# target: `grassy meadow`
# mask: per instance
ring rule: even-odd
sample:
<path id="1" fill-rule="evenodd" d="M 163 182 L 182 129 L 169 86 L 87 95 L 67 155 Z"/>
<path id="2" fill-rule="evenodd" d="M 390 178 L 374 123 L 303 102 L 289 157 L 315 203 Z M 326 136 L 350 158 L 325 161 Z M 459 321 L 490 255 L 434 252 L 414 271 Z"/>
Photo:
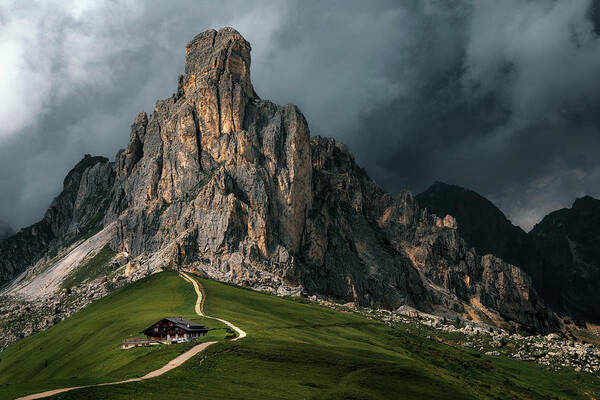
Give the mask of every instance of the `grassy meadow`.
<path id="1" fill-rule="evenodd" d="M 230 399 L 585 399 L 599 398 L 600 380 L 593 376 L 572 371 L 550 372 L 537 364 L 483 355 L 471 350 L 426 339 L 435 331 L 416 324 L 390 326 L 353 313 L 336 311 L 304 301 L 277 297 L 199 278 L 206 291 L 205 312 L 228 320 L 246 331 L 249 337 L 234 342 L 223 340 L 163 376 L 146 381 L 78 390 L 57 395 L 54 399 L 179 399 L 191 398 Z M 140 375 L 155 368 L 183 350 L 184 346 L 162 346 L 156 349 L 117 350 L 119 342 L 165 314 L 178 314 L 190 319 L 201 320 L 193 315 L 194 293 L 191 286 L 171 272 L 164 272 L 145 279 L 115 293 L 45 332 L 18 342 L 0 355 L 0 397 L 34 392 L 38 389 L 120 379 Z M 216 328 L 214 320 L 204 320 L 205 325 Z M 222 338 L 224 331 L 214 331 L 214 337 Z M 47 368 L 42 359 L 51 359 Z M 140 310 L 132 317 L 132 309 Z"/>
<path id="2" fill-rule="evenodd" d="M 139 347 L 127 350 L 120 350 L 122 340 L 133 337 L 144 337 L 139 332 L 161 318 L 169 316 L 180 316 L 203 324 L 211 328 L 220 328 L 210 332 L 204 340 L 222 339 L 225 335 L 224 325 L 216 321 L 199 317 L 194 311 L 196 296 L 192 286 L 173 273 L 162 273 L 136 282 L 94 303 L 48 330 L 33 335 L 13 344 L 0 354 L 0 399 L 6 399 L 28 393 L 63 387 L 111 381 L 143 375 L 166 364 L 169 360 L 188 349 L 191 345 Z"/>

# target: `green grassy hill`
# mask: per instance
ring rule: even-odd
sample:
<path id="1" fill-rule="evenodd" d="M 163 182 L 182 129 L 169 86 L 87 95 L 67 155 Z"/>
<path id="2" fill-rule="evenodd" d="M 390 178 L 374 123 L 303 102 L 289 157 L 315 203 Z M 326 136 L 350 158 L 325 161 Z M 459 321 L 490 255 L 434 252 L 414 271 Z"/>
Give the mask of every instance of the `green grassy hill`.
<path id="1" fill-rule="evenodd" d="M 452 346 L 427 339 L 434 332 L 417 325 L 399 325 L 392 327 L 355 314 L 336 311 L 302 301 L 275 297 L 212 281 L 200 280 L 207 293 L 205 312 L 229 320 L 247 332 L 248 337 L 235 342 L 223 340 L 169 373 L 147 381 L 79 390 L 58 395 L 54 399 L 170 399 L 203 398 L 286 399 L 478 399 L 598 398 L 600 392 L 600 381 L 595 377 L 570 371 L 550 372 L 535 364 L 496 357 L 483 356 L 471 350 Z M 117 350 L 119 340 L 138 331 L 162 315 L 175 313 L 192 319 L 195 297 L 191 286 L 173 273 L 160 273 L 119 291 L 45 332 L 19 342 L 0 354 L 0 398 L 47 388 L 98 381 L 108 381 L 142 374 L 155 368 L 185 346 L 165 346 L 159 349 Z M 213 327 L 216 321 L 206 320 L 204 324 Z M 104 325 L 100 333 L 90 329 Z M 49 359 L 48 367 L 44 368 L 43 359 Z"/>
<path id="2" fill-rule="evenodd" d="M 221 323 L 210 319 L 204 319 L 195 314 L 194 307 L 196 296 L 192 286 L 178 277 L 177 273 L 164 273 L 141 280 L 98 301 L 46 331 L 28 337 L 10 346 L 0 354 L 0 399 L 10 398 L 23 394 L 68 386 L 114 381 L 119 379 L 140 376 L 160 367 L 192 345 L 160 346 L 120 350 L 121 340 L 132 337 L 144 337 L 139 332 L 161 318 L 168 316 L 180 316 L 203 324 L 211 328 L 223 328 Z M 221 339 L 226 335 L 224 329 L 209 332 L 205 340 Z"/>

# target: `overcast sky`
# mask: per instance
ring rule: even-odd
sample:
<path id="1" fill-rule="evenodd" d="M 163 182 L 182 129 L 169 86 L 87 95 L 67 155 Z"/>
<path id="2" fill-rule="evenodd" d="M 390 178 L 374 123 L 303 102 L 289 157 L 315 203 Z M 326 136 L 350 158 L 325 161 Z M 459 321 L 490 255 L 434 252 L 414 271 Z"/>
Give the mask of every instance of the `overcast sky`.
<path id="1" fill-rule="evenodd" d="M 200 31 L 232 25 L 252 43 L 252 80 L 258 95 L 278 103 L 296 103 L 306 115 L 313 135 L 331 136 L 346 143 L 374 179 L 392 193 L 407 188 L 418 194 L 436 180 L 468 187 L 492 199 L 514 223 L 528 229 L 548 212 L 571 204 L 575 198 L 587 194 L 600 197 L 600 8 L 590 0 L 554 1 L 550 0 L 278 1 L 50 1 L 0 0 L 0 217 L 17 228 L 40 219 L 53 197 L 59 193 L 65 173 L 86 153 L 104 155 L 113 160 L 118 149 L 126 145 L 132 121 L 139 111 L 151 112 L 157 99 L 168 97 L 176 90 L 177 76 L 183 72 L 185 44 Z"/>

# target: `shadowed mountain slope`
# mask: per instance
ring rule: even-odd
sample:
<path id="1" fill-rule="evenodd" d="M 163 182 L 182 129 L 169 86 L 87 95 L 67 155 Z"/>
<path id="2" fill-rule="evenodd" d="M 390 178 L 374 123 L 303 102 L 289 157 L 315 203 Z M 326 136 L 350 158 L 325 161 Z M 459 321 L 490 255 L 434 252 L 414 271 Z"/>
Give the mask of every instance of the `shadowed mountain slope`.
<path id="1" fill-rule="evenodd" d="M 458 231 L 463 238 L 481 254 L 492 254 L 510 263 L 520 266 L 530 263 L 533 243 L 526 233 L 520 227 L 513 225 L 493 203 L 484 197 L 473 191 L 459 186 L 436 182 L 430 188 L 416 196 L 419 205 L 434 214 L 441 216 L 449 214 L 456 218 L 458 222 Z"/>
<path id="2" fill-rule="evenodd" d="M 566 208 L 550 213 L 527 234 L 520 228 L 513 225 L 493 203 L 473 191 L 456 186 L 442 183 L 436 183 L 427 190 L 417 196 L 420 205 L 436 215 L 450 214 L 456 218 L 458 223 L 458 230 L 462 237 L 481 254 L 490 253 L 520 267 L 529 273 L 537 290 L 551 307 L 562 314 L 594 322 L 600 322 L 600 312 L 597 308 L 600 290 L 600 201 L 588 196 L 576 200 L 571 208 Z"/>
<path id="3" fill-rule="evenodd" d="M 540 282 L 540 290 L 549 303 L 562 313 L 581 319 L 600 322 L 600 268 L 600 200 L 587 196 L 575 201 L 572 207 L 556 211 L 546 216 L 532 230 L 529 234 L 536 246 L 536 263 L 531 272 Z"/>

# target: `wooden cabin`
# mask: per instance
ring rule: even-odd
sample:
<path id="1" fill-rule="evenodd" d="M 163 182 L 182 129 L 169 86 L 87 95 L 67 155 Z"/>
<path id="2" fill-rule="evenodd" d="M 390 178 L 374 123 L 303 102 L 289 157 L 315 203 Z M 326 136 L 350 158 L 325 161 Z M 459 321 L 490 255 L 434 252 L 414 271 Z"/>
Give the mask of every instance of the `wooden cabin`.
<path id="1" fill-rule="evenodd" d="M 149 341 L 156 341 L 164 343 L 180 343 L 193 341 L 206 335 L 209 329 L 204 326 L 182 318 L 163 318 L 152 325 L 143 331 Z"/>

